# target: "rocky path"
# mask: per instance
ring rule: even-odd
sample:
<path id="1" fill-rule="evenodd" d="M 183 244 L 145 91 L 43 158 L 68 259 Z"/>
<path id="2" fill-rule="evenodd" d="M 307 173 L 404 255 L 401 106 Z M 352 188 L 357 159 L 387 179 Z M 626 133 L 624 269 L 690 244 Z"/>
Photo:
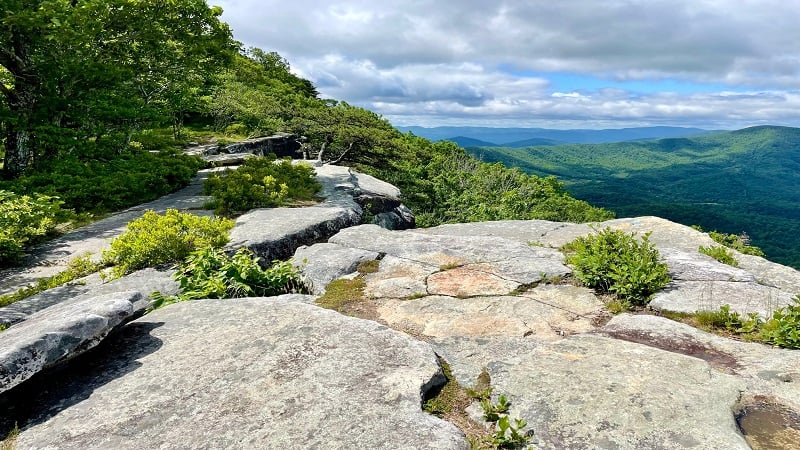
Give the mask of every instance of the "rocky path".
<path id="1" fill-rule="evenodd" d="M 511 416 L 526 419 L 537 449 L 793 449 L 800 440 L 800 352 L 716 336 L 655 315 L 610 314 L 594 292 L 567 282 L 571 273 L 557 247 L 593 231 L 589 226 L 538 221 L 510 221 L 449 225 L 423 230 L 392 231 L 375 225 L 360 225 L 364 205 L 387 204 L 381 223 L 400 222 L 405 213 L 392 187 L 334 166 L 317 172 L 325 180 L 327 201 L 316 207 L 291 211 L 256 210 L 240 217 L 230 245 L 250 247 L 264 257 L 293 255 L 314 295 L 226 300 L 201 300 L 168 306 L 130 322 L 93 349 L 0 394 L 1 433 L 18 421 L 21 431 L 14 448 L 324 448 L 417 449 L 470 448 L 464 436 L 454 425 L 423 412 L 420 404 L 446 381 L 440 362 L 447 362 L 457 382 L 472 387 L 482 372 L 488 373 L 495 398 L 502 393 L 511 399 Z M 642 216 L 597 224 L 650 235 L 670 268 L 673 282 L 652 301 L 657 311 L 695 311 L 730 304 L 733 310 L 766 314 L 800 292 L 800 272 L 759 258 L 736 254 L 742 268 L 734 269 L 697 252 L 697 247 L 714 243 L 707 235 L 662 219 Z M 362 278 L 364 298 L 344 310 L 353 317 L 315 306 L 331 281 L 341 278 Z M 360 262 L 378 260 L 376 271 L 356 273 Z M 0 334 L 0 350 L 7 332 L 20 333 L 18 325 Z M 149 273 L 125 289 L 158 277 Z M 134 291 L 127 304 L 142 303 Z M 37 314 L 22 323 L 39 324 Z M 34 345 L 35 355 L 48 352 Z"/>

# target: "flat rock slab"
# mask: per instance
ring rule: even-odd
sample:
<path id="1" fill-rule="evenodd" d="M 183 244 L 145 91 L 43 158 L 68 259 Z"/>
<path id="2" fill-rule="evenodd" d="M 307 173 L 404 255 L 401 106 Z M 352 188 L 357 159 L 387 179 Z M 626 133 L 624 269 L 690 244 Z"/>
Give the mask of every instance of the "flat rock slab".
<path id="1" fill-rule="evenodd" d="M 544 278 L 560 276 L 570 273 L 570 269 L 563 265 L 563 255 L 555 249 L 537 247 L 516 241 L 494 236 L 473 236 L 433 235 L 427 232 L 419 232 L 415 230 L 399 231 L 389 231 L 374 225 L 363 225 L 346 229 L 331 238 L 329 242 L 343 246 L 373 251 L 429 265 L 438 266 L 443 270 L 461 265 L 482 263 L 484 269 L 491 267 L 490 272 L 501 278 L 521 284 L 528 284 L 540 281 Z"/>
<path id="2" fill-rule="evenodd" d="M 459 298 L 440 296 L 430 296 L 412 300 L 387 299 L 380 303 L 378 310 L 379 317 L 394 328 L 407 330 L 413 333 L 437 338 L 456 337 L 528 337 L 533 340 L 551 341 L 561 339 L 566 335 L 594 330 L 593 320 L 603 312 L 603 305 L 589 290 L 572 286 L 540 286 L 521 296 L 485 296 L 470 298 Z"/>
<path id="3" fill-rule="evenodd" d="M 688 325 L 657 316 L 622 314 L 616 316 L 603 327 L 594 332 L 618 339 L 638 343 L 676 353 L 683 354 L 705 360 L 714 370 L 735 375 L 747 383 L 747 389 L 742 393 L 746 397 L 765 397 L 774 399 L 800 413 L 800 351 L 776 348 L 764 344 L 744 342 L 730 339 L 702 331 Z"/>
<path id="4" fill-rule="evenodd" d="M 429 345 L 375 323 L 349 317 L 300 302 L 259 298 L 229 300 L 205 300 L 172 304 L 131 323 L 81 365 L 79 371 L 60 376 L 61 381 L 29 402 L 44 405 L 27 421 L 21 421 L 16 448 L 106 449 L 179 448 L 283 448 L 468 449 L 464 435 L 449 423 L 421 411 L 422 393 L 443 379 L 434 351 Z"/>
<path id="5" fill-rule="evenodd" d="M 756 313 L 764 319 L 770 317 L 775 309 L 791 304 L 794 295 L 770 286 L 766 286 L 752 282 L 702 281 L 673 281 L 662 290 L 655 294 L 649 305 L 652 309 L 667 311 L 690 313 L 701 311 L 717 311 L 724 305 L 729 305 L 731 310 L 743 315 L 750 313 Z"/>
<path id="6" fill-rule="evenodd" d="M 687 448 L 710 449 L 750 449 L 738 430 L 733 411 L 745 383 L 729 375 L 711 370 L 705 361 L 632 343 L 604 337 L 583 335 L 540 346 L 509 361 L 489 363 L 488 369 L 497 392 L 506 394 L 511 402 L 511 417 L 524 417 L 535 432 L 539 449 L 680 449 Z"/>
<path id="7" fill-rule="evenodd" d="M 28 379 L 42 370 L 95 346 L 102 340 L 116 327 L 144 310 L 146 303 L 139 292 L 119 292 L 112 294 L 80 300 L 67 301 L 33 314 L 24 321 L 0 333 L 0 392 L 6 391 Z"/>

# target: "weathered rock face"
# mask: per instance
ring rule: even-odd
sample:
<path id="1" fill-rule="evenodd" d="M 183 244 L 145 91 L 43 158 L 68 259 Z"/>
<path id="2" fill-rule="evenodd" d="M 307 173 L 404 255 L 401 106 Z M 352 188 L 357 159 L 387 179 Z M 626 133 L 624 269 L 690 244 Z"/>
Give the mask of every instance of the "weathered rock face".
<path id="1" fill-rule="evenodd" d="M 796 415 L 800 408 L 795 380 L 800 374 L 800 356 L 794 351 L 732 341 L 660 317 L 623 315 L 602 326 L 609 314 L 599 299 L 588 289 L 560 283 L 558 278 L 571 272 L 555 248 L 592 231 L 589 226 L 535 221 L 505 221 L 488 223 L 445 225 L 425 230 L 391 231 L 365 225 L 344 230 L 325 243 L 327 251 L 361 250 L 380 253 L 378 272 L 364 275 L 365 291 L 379 321 L 428 341 L 449 364 L 455 377 L 463 386 L 472 386 L 485 367 L 496 393 L 508 396 L 512 403 L 511 416 L 526 419 L 537 440 L 536 448 L 551 449 L 581 448 L 750 449 L 735 420 L 741 410 L 766 398 Z M 729 302 L 734 310 L 758 311 L 766 305 L 788 301 L 789 291 L 776 287 L 793 285 L 795 270 L 760 260 L 736 270 L 697 252 L 699 245 L 712 245 L 708 237 L 689 228 L 656 218 L 633 218 L 600 223 L 595 228 L 613 227 L 642 234 L 652 231 L 651 240 L 660 250 L 674 281 L 652 301 L 655 307 L 672 311 L 714 309 Z M 789 443 L 800 427 L 797 423 L 781 439 Z M 759 276 L 746 267 L 759 267 Z M 703 289 L 715 291 L 696 296 Z"/>
<path id="2" fill-rule="evenodd" d="M 134 316 L 143 312 L 147 304 L 139 292 L 119 292 L 102 296 L 64 302 L 34 314 L 21 323 L 4 331 L 0 338 L 0 393 L 10 389 L 41 371 L 65 359 L 73 357 L 95 346 L 115 328 Z"/>
<path id="3" fill-rule="evenodd" d="M 393 448 L 468 449 L 464 436 L 452 425 L 421 411 L 421 393 L 442 380 L 441 371 L 431 346 L 372 322 L 351 318 L 302 303 L 260 298 L 187 302 L 166 307 L 132 323 L 93 356 L 93 369 L 61 376 L 65 380 L 30 401 L 45 404 L 24 428 L 16 442 L 18 448 L 88 449 L 93 448 Z"/>
<path id="4" fill-rule="evenodd" d="M 298 247 L 324 241 L 343 229 L 360 224 L 364 216 L 362 204 L 370 207 L 371 214 L 384 214 L 384 225 L 399 228 L 413 227 L 413 214 L 408 222 L 399 218 L 404 207 L 400 202 L 397 188 L 367 175 L 352 173 L 348 167 L 324 165 L 315 167 L 317 178 L 323 186 L 321 194 L 326 199 L 318 205 L 302 208 L 273 208 L 253 210 L 239 217 L 231 234 L 231 240 L 227 248 L 231 251 L 241 247 L 248 247 L 261 257 L 263 264 L 269 264 L 272 260 L 289 258 Z M 359 180 L 365 187 L 360 187 Z"/>
<path id="5" fill-rule="evenodd" d="M 538 436 L 541 448 L 660 448 L 749 449 L 748 445 L 738 431 L 732 411 L 745 384 L 735 378 L 709 370 L 707 363 L 701 360 L 617 340 L 593 336 L 574 336 L 525 354 L 510 363 L 498 361 L 489 364 L 492 381 L 499 392 L 507 393 L 512 403 L 512 414 L 527 418 Z"/>

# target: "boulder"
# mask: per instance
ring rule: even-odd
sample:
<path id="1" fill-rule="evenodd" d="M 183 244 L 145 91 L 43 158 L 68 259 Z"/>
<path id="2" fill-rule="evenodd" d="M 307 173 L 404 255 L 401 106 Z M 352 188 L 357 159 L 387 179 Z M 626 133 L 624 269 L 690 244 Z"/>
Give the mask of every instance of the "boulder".
<path id="1" fill-rule="evenodd" d="M 142 313 L 147 304 L 139 292 L 124 291 L 85 299 L 77 299 L 61 303 L 33 314 L 24 321 L 0 333 L 0 392 L 8 390 L 33 376 L 37 373 L 66 359 L 71 358 L 95 346 L 117 327 L 133 317 Z"/>
<path id="2" fill-rule="evenodd" d="M 372 322 L 345 316 L 307 304 L 263 298 L 191 301 L 170 305 L 133 322 L 78 367 L 65 371 L 46 392 L 39 392 L 26 402 L 39 406 L 21 426 L 16 448 L 88 449 L 93 448 L 329 448 L 468 449 L 464 435 L 451 424 L 421 411 L 422 395 L 444 380 L 441 370 L 431 346 Z"/>

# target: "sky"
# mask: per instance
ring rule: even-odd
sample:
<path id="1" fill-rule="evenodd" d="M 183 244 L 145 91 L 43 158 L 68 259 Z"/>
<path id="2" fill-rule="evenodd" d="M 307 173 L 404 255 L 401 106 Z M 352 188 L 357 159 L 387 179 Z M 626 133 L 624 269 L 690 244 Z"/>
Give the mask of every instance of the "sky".
<path id="1" fill-rule="evenodd" d="M 568 128 L 617 128 L 641 126 L 691 126 L 712 129 L 734 129 L 763 124 L 800 126 L 800 0 L 467 0 L 457 1 L 407 0 L 321 1 L 299 0 L 207 0 L 224 9 L 222 19 L 231 26 L 235 38 L 245 45 L 278 52 L 290 62 L 293 72 L 312 81 L 323 95 L 376 111 L 396 126 L 463 126 Z"/>

